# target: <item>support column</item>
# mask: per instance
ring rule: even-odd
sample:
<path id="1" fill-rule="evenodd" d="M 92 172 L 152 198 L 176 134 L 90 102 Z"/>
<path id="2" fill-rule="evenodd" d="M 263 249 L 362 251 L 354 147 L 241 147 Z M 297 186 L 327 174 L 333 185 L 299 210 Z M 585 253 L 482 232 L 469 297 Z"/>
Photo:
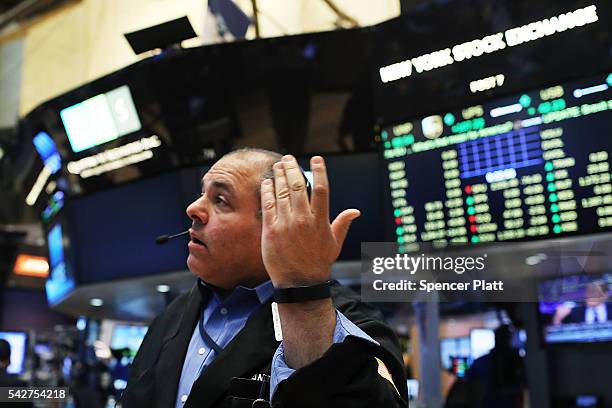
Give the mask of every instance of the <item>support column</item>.
<path id="1" fill-rule="evenodd" d="M 435 301 L 413 303 L 415 311 L 419 349 L 419 375 L 420 381 L 419 400 L 428 408 L 441 408 L 443 404 L 441 392 L 441 365 L 439 333 L 439 303 Z"/>

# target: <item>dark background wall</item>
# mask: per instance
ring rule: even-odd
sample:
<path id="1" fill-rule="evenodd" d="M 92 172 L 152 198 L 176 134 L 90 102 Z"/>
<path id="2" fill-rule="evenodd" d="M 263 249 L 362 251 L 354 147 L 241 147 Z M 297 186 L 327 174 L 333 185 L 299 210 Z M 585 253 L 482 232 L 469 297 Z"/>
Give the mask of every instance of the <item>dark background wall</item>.
<path id="1" fill-rule="evenodd" d="M 3 290 L 2 302 L 0 305 L 0 331 L 10 330 L 15 331 L 23 331 L 52 328 L 58 324 L 71 324 L 75 319 L 53 311 L 48 307 L 44 291 L 43 292 L 12 288 Z"/>
<path id="2" fill-rule="evenodd" d="M 594 348 L 590 347 L 578 348 L 565 348 L 548 352 L 548 358 L 550 389 L 553 401 L 559 406 L 573 396 L 580 395 L 597 395 L 602 398 L 602 407 L 612 407 L 612 346 Z"/>

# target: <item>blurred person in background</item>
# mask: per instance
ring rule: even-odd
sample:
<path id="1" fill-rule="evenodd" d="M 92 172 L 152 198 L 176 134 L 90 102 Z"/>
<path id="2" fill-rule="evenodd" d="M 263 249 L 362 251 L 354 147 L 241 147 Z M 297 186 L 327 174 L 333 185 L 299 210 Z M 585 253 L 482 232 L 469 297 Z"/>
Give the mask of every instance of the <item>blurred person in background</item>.
<path id="1" fill-rule="evenodd" d="M 518 350 L 512 347 L 513 329 L 507 325 L 502 325 L 495 330 L 495 347 L 487 354 L 475 360 L 472 365 L 467 371 L 464 379 L 458 379 L 449 392 L 445 408 L 520 408 L 524 405 L 526 386 L 526 379 L 525 370 L 522 358 L 519 354 Z"/>
<path id="2" fill-rule="evenodd" d="M 9 365 L 10 365 L 11 347 L 9 342 L 3 339 L 0 339 L 0 387 L 23 387 L 27 386 L 27 384 L 14 375 L 8 374 L 7 370 Z"/>
<path id="3" fill-rule="evenodd" d="M 553 320 L 553 325 L 576 323 L 584 323 L 588 324 L 603 323 L 612 320 L 612 303 L 608 301 L 610 300 L 608 284 L 602 281 L 590 282 L 585 289 L 584 302 L 579 304 L 572 302 L 568 302 L 564 303 L 557 308 Z"/>

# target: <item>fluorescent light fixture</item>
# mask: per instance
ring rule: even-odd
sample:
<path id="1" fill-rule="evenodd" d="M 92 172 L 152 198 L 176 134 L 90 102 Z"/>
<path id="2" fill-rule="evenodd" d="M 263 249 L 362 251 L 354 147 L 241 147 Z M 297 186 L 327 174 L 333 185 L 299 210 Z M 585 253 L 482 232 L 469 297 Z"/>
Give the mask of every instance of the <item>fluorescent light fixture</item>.
<path id="1" fill-rule="evenodd" d="M 36 180 L 25 201 L 27 205 L 32 206 L 35 204 L 48 179 L 51 176 L 52 172 L 51 168 L 49 166 L 45 165 Z"/>

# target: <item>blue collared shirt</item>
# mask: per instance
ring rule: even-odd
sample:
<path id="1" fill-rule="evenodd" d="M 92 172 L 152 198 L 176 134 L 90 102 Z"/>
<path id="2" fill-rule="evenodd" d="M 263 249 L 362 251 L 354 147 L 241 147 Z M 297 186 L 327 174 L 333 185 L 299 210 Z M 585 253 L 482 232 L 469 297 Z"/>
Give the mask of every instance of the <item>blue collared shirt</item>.
<path id="1" fill-rule="evenodd" d="M 225 300 L 199 279 L 198 283 L 207 295 L 208 300 L 204 308 L 202 317 L 205 329 L 209 335 L 221 348 L 225 348 L 231 341 L 244 327 L 248 319 L 260 306 L 268 301 L 273 295 L 272 281 L 265 282 L 254 288 L 237 287 Z M 216 358 L 216 352 L 202 340 L 196 323 L 185 357 L 180 379 L 175 407 L 182 408 L 187 399 L 193 384 L 201 374 Z M 290 376 L 295 370 L 288 367 L 284 358 L 284 350 L 282 342 L 275 353 L 272 361 L 271 376 L 270 400 L 279 383 Z M 333 339 L 335 343 L 342 342 L 347 336 L 352 335 L 377 343 L 339 312 L 337 312 L 337 321 Z"/>
<path id="2" fill-rule="evenodd" d="M 284 350 L 283 343 L 281 343 L 275 353 L 272 361 L 272 365 L 270 385 L 270 402 L 279 383 L 292 375 L 296 371 L 287 365 L 284 356 Z M 378 346 L 380 344 L 374 340 L 353 323 L 340 312 L 336 310 L 336 326 L 334 331 L 333 340 L 334 343 L 340 343 L 344 341 L 347 336 L 354 336 L 370 341 Z"/>

